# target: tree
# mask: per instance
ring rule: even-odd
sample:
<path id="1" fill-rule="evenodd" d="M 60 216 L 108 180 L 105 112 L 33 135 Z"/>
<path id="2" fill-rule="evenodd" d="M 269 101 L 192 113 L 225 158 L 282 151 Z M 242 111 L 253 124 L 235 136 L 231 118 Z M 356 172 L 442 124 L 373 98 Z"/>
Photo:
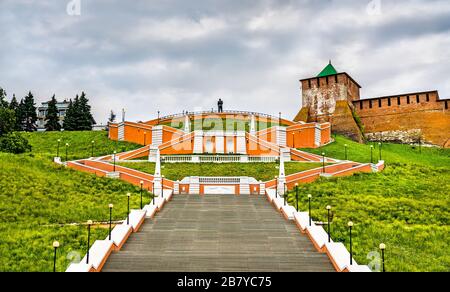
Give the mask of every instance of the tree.
<path id="1" fill-rule="evenodd" d="M 84 92 L 82 92 L 82 93 L 78 101 L 78 102 L 77 106 L 79 110 L 79 114 L 77 116 L 77 130 L 92 130 L 92 126 L 96 123 L 91 113 L 91 106 L 89 105 L 89 101 L 86 96 Z"/>
<path id="2" fill-rule="evenodd" d="M 19 106 L 19 102 L 18 104 L 15 94 L 13 94 L 13 97 L 9 105 L 9 109 L 11 109 L 15 111 L 17 111 Z"/>
<path id="3" fill-rule="evenodd" d="M 5 107 L 0 107 L 0 136 L 3 136 L 15 130 L 16 122 L 15 111 Z"/>
<path id="4" fill-rule="evenodd" d="M 74 131 L 75 129 L 75 110 L 73 101 L 70 99 L 69 103 L 64 120 L 63 125 L 64 130 L 67 131 Z M 76 98 L 77 101 L 78 97 L 78 95 Z"/>
<path id="5" fill-rule="evenodd" d="M 61 130 L 61 126 L 59 122 L 59 112 L 57 106 L 57 101 L 55 97 L 55 95 L 54 94 L 52 98 L 48 104 L 47 114 L 45 118 L 46 124 L 45 122 L 45 127 L 47 131 L 59 131 Z"/>
<path id="6" fill-rule="evenodd" d="M 6 100 L 6 93 L 3 88 L 0 87 L 0 108 L 7 108 L 8 106 L 8 102 Z"/>
<path id="7" fill-rule="evenodd" d="M 23 130 L 30 132 L 36 130 L 36 126 L 37 116 L 36 109 L 34 101 L 34 97 L 30 90 L 28 95 L 24 98 L 21 110 L 21 114 L 20 119 L 21 117 L 21 123 L 23 126 Z"/>
<path id="8" fill-rule="evenodd" d="M 114 123 L 116 119 L 116 115 L 111 109 L 110 115 L 108 120 L 110 123 Z"/>
<path id="9" fill-rule="evenodd" d="M 24 129 L 24 119 L 25 121 L 24 112 L 25 105 L 24 103 L 24 99 L 21 99 L 16 111 L 15 110 L 16 122 L 16 128 L 15 126 L 16 131 L 23 131 Z"/>

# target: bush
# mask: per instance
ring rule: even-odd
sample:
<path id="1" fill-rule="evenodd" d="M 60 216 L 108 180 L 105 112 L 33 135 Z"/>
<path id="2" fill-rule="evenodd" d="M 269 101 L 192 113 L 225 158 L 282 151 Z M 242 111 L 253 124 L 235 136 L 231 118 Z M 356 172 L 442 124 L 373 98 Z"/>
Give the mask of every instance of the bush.
<path id="1" fill-rule="evenodd" d="M 6 135 L 2 137 L 0 137 L 0 152 L 5 152 L 17 154 L 23 153 L 31 151 L 31 146 L 28 141 L 28 140 L 21 136 L 19 133 L 14 132 Z"/>

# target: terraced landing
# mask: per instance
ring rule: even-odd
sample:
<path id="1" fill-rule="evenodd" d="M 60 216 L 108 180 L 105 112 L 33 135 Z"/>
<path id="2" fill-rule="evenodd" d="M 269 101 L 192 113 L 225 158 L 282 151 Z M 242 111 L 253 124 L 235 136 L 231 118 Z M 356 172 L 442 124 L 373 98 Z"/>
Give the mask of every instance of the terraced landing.
<path id="1" fill-rule="evenodd" d="M 153 220 L 147 220 L 138 233 L 132 234 L 120 252 L 112 254 L 102 271 L 165 271 L 192 272 L 215 271 L 219 272 L 234 271 L 238 272 L 255 271 L 267 272 L 288 271 L 334 271 L 327 255 L 316 252 L 308 237 L 299 232 L 294 223 L 286 221 L 263 197 L 223 195 L 176 195 Z"/>

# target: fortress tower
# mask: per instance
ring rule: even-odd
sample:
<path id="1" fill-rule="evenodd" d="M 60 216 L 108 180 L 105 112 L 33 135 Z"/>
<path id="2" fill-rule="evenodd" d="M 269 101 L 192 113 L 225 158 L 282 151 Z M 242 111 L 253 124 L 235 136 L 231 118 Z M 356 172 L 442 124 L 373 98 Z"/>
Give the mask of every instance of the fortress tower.
<path id="1" fill-rule="evenodd" d="M 302 108 L 293 121 L 316 122 L 330 122 L 334 133 L 342 134 L 360 142 L 364 140 L 400 142 L 413 143 L 423 142 L 444 147 L 450 147 L 450 122 L 449 99 L 440 99 L 438 91 L 419 92 L 372 98 L 360 98 L 360 85 L 346 72 L 339 73 L 330 62 L 318 76 L 300 80 L 302 92 Z"/>

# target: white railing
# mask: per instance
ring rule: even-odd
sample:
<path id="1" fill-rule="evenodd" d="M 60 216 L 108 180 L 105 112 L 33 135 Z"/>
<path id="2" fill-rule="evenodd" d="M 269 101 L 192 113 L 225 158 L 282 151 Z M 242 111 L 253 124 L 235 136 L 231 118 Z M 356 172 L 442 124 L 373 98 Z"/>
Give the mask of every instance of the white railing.
<path id="1" fill-rule="evenodd" d="M 276 156 L 257 156 L 235 155 L 175 155 L 171 156 L 162 156 L 161 158 L 162 162 L 169 163 L 258 163 L 273 163 L 277 161 L 278 157 Z"/>
<path id="2" fill-rule="evenodd" d="M 239 177 L 200 177 L 199 180 L 200 184 L 240 184 L 241 180 L 241 178 Z"/>

